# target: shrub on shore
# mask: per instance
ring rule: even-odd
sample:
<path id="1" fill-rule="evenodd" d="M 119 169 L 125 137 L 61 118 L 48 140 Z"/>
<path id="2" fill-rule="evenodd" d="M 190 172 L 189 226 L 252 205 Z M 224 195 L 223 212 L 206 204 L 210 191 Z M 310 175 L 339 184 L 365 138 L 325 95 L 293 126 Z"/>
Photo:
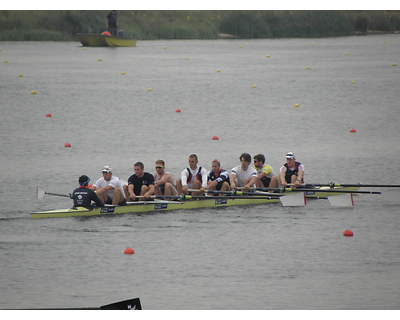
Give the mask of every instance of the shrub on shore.
<path id="1" fill-rule="evenodd" d="M 400 30 L 400 17 L 398 11 L 256 11 L 212 11 L 208 10 L 190 11 L 183 10 L 179 11 L 135 11 L 126 10 L 118 12 L 118 28 L 124 30 L 127 37 L 135 37 L 141 40 L 168 39 L 214 39 L 219 38 L 221 34 L 227 34 L 237 38 L 298 38 L 344 36 L 370 32 L 371 30 L 387 32 L 392 32 Z M 76 33 L 94 33 L 98 34 L 105 30 L 107 11 L 86 11 L 70 10 L 48 11 L 19 10 L 15 11 L 0 11 L 0 41 L 43 41 L 47 40 L 58 41 L 67 41 L 76 40 Z"/>

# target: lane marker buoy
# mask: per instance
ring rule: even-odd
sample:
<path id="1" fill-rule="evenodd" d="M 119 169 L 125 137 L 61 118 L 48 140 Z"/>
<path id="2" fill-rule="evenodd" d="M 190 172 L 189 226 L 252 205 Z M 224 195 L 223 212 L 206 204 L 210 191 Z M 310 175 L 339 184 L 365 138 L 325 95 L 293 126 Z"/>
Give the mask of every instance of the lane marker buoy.
<path id="1" fill-rule="evenodd" d="M 343 232 L 343 236 L 353 236 L 354 235 L 353 231 L 349 230 L 346 230 Z"/>
<path id="2" fill-rule="evenodd" d="M 125 249 L 124 254 L 134 254 L 135 253 L 133 248 L 128 247 L 128 248 Z"/>

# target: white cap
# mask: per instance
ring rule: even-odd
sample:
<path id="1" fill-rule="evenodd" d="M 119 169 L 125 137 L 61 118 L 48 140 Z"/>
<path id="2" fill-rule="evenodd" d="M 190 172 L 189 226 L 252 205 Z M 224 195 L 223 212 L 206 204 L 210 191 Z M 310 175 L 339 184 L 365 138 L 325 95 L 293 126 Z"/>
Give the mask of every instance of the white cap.
<path id="1" fill-rule="evenodd" d="M 104 166 L 102 170 L 102 172 L 108 172 L 106 173 L 111 172 L 112 172 L 112 168 L 109 166 Z"/>
<path id="2" fill-rule="evenodd" d="M 295 154 L 293 152 L 289 152 L 286 154 L 286 158 L 289 159 L 295 159 Z"/>

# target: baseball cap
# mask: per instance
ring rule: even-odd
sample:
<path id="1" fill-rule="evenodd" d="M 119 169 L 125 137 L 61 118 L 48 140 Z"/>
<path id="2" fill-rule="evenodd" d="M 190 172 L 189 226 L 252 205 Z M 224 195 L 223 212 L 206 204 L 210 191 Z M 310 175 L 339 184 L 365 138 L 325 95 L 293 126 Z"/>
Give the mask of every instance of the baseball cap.
<path id="1" fill-rule="evenodd" d="M 293 152 L 289 152 L 286 154 L 286 158 L 289 159 L 295 159 L 295 154 Z"/>
<path id="2" fill-rule="evenodd" d="M 112 168 L 109 166 L 104 166 L 102 170 L 102 172 L 108 172 L 106 173 L 111 172 L 112 172 Z"/>

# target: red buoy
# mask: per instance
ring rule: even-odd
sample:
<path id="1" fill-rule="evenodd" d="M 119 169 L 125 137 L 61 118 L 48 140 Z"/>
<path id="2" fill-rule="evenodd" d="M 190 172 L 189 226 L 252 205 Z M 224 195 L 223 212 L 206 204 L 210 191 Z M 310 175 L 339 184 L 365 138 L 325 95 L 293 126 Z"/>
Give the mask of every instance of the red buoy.
<path id="1" fill-rule="evenodd" d="M 181 112 L 181 109 L 176 109 L 177 114 L 178 113 Z"/>
<path id="2" fill-rule="evenodd" d="M 349 230 L 345 230 L 343 233 L 344 236 L 353 236 L 353 234 L 354 236 L 353 231 Z"/>
<path id="3" fill-rule="evenodd" d="M 350 132 L 354 132 L 353 133 L 357 131 L 355 129 L 351 129 Z"/>
<path id="4" fill-rule="evenodd" d="M 48 113 L 47 115 L 46 113 L 46 117 L 52 117 L 52 114 Z"/>
<path id="5" fill-rule="evenodd" d="M 71 144 L 69 143 L 65 143 L 65 145 L 63 146 L 67 147 L 71 147 Z"/>
<path id="6" fill-rule="evenodd" d="M 218 136 L 214 136 L 213 135 L 212 140 L 219 140 L 219 137 Z"/>
<path id="7" fill-rule="evenodd" d="M 125 249 L 124 254 L 134 254 L 135 253 L 133 249 L 133 248 L 128 247 L 128 248 Z"/>

